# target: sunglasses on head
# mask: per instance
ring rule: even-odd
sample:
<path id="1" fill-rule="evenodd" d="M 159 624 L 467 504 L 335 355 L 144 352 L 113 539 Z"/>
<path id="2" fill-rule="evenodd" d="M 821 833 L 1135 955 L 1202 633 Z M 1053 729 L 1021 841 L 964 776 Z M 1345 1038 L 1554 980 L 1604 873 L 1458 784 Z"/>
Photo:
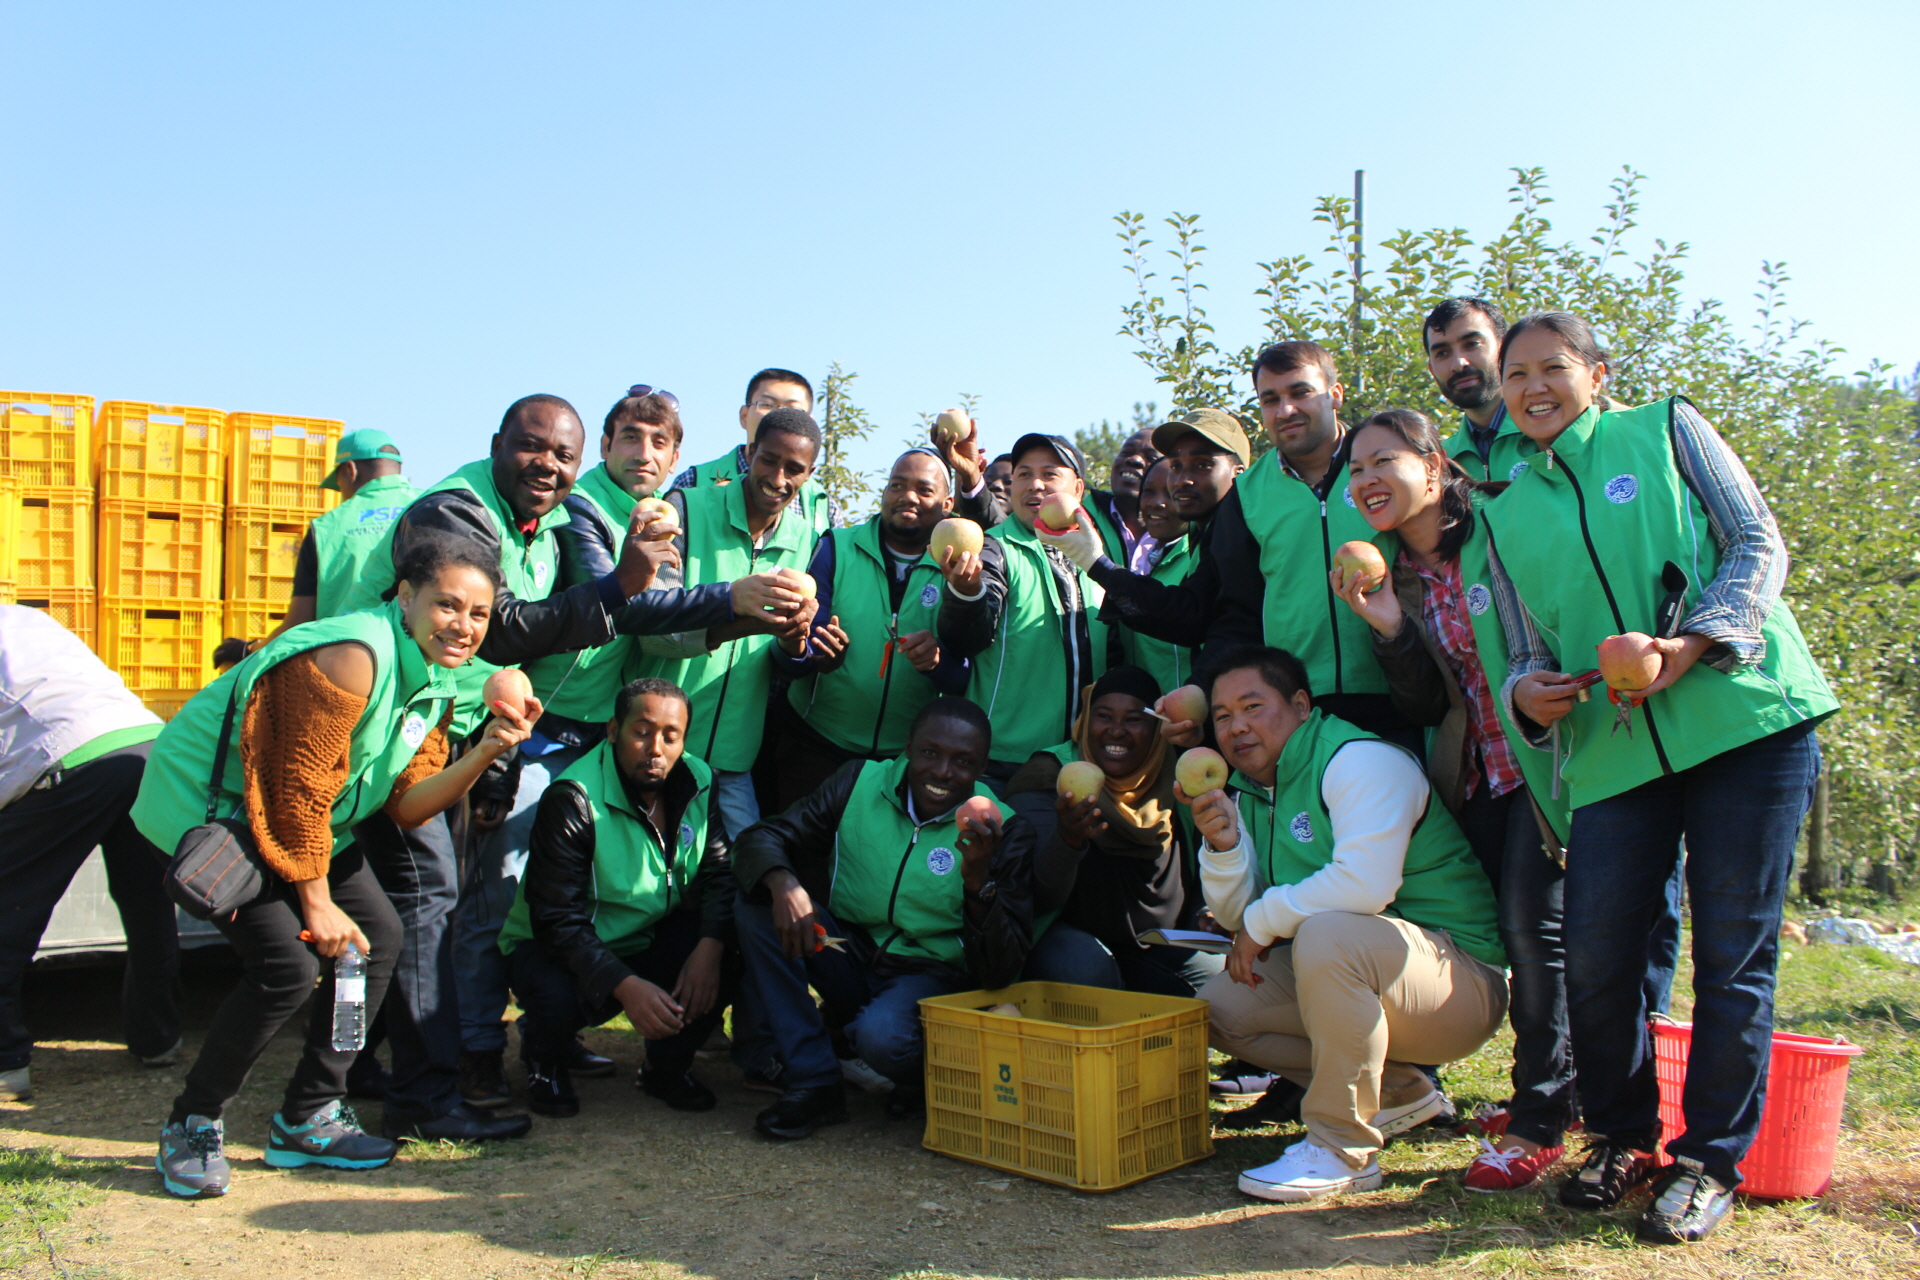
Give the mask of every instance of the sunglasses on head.
<path id="1" fill-rule="evenodd" d="M 628 398 L 637 398 L 650 395 L 654 395 L 666 401 L 677 410 L 680 402 L 673 393 L 644 384 L 636 384 L 630 387 L 627 394 Z"/>

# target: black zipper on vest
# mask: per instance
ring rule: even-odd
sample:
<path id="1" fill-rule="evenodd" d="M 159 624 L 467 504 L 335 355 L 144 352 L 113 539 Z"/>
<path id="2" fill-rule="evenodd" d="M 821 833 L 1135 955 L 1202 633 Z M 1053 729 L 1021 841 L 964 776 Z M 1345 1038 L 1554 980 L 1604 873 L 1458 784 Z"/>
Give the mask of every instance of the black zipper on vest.
<path id="1" fill-rule="evenodd" d="M 1624 634 L 1627 628 L 1608 579 L 1597 552 L 1588 523 L 1583 490 L 1575 475 L 1562 458 L 1557 458 L 1549 450 L 1549 459 L 1556 461 L 1574 491 L 1581 532 L 1590 563 L 1601 584 L 1617 629 L 1616 634 Z M 1649 732 L 1651 742 L 1664 774 L 1670 774 L 1674 772 L 1663 746 L 1649 701 L 1642 701 L 1640 708 Z"/>
<path id="2" fill-rule="evenodd" d="M 1336 609 L 1338 602 L 1331 584 L 1332 567 L 1329 523 L 1327 513 L 1327 502 L 1324 496 L 1320 498 L 1320 518 L 1323 548 L 1323 568 L 1325 575 L 1329 628 L 1332 641 L 1334 668 L 1334 693 L 1343 693 L 1342 649 L 1339 631 L 1339 618 Z"/>
<path id="3" fill-rule="evenodd" d="M 894 916 L 898 897 L 907 865 L 916 846 L 922 825 L 916 824 L 908 845 L 901 856 L 890 895 L 887 913 L 887 924 L 894 926 L 894 931 L 878 949 L 883 953 L 904 933 L 904 929 L 895 923 Z"/>
<path id="4" fill-rule="evenodd" d="M 889 698 L 894 665 L 901 659 L 898 650 L 898 612 L 897 608 L 890 614 L 888 632 L 889 640 L 880 700 L 874 721 L 869 753 L 869 758 L 877 758 L 879 738 L 881 734 Z"/>
<path id="5" fill-rule="evenodd" d="M 736 656 L 735 641 L 727 644 L 727 665 L 723 675 L 715 710 L 706 751 L 703 755 L 710 756 L 715 746 Z M 761 548 L 755 546 L 750 548 L 749 563 L 749 576 L 755 571 Z"/>

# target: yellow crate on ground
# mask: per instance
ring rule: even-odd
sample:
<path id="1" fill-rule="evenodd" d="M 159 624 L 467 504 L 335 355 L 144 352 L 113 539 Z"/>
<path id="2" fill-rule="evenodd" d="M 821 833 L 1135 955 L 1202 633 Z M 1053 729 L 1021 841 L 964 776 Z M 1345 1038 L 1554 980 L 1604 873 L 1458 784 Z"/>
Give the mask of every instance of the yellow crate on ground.
<path id="1" fill-rule="evenodd" d="M 299 513 L 273 508 L 232 508 L 227 509 L 225 528 L 226 552 L 225 596 L 229 601 L 266 602 L 284 611 L 289 600 L 299 549 L 307 529 L 308 519 Z"/>
<path id="2" fill-rule="evenodd" d="M 250 641 L 262 640 L 279 627 L 286 615 L 286 602 L 275 604 L 259 601 L 229 601 L 225 603 L 223 613 L 223 638 L 232 637 Z"/>
<path id="3" fill-rule="evenodd" d="M 94 399 L 89 396 L 0 390 L 0 474 L 10 475 L 28 486 L 93 486 L 93 433 Z"/>
<path id="4" fill-rule="evenodd" d="M 215 409 L 130 402 L 108 401 L 99 406 L 96 455 L 100 497 L 220 506 L 225 503 L 225 413 Z"/>
<path id="5" fill-rule="evenodd" d="M 319 486 L 334 468 L 334 453 L 345 427 L 340 421 L 237 412 L 226 414 L 228 473 L 228 506 L 272 508 L 315 515 L 331 509 L 339 501 L 339 493 Z"/>
<path id="6" fill-rule="evenodd" d="M 23 486 L 15 519 L 14 557 L 17 589 L 23 594 L 37 594 L 49 589 L 91 589 L 94 584 L 94 499 L 91 490 L 80 488 Z"/>
<path id="7" fill-rule="evenodd" d="M 195 692 L 215 677 L 211 654 L 221 639 L 222 609 L 221 601 L 128 599 L 104 596 L 99 601 L 96 652 L 155 713 L 167 718 Z"/>
<path id="8" fill-rule="evenodd" d="M 218 601 L 222 596 L 223 512 L 220 507 L 104 499 L 99 509 L 97 588 L 102 597 Z"/>
<path id="9" fill-rule="evenodd" d="M 1212 1154 L 1207 1087 L 1207 1005 L 1204 1001 L 1044 982 L 1024 982 L 999 991 L 977 991 L 920 1000 L 925 1032 L 926 1149 L 1085 1192 L 1113 1190 Z M 1021 1017 L 987 1012 L 988 1007 L 1009 1003 L 1020 1007 Z"/>
<path id="10" fill-rule="evenodd" d="M 39 609 L 47 613 L 97 652 L 95 595 L 91 588 L 49 588 L 43 587 L 16 587 L 15 604 Z"/>
<path id="11" fill-rule="evenodd" d="M 0 475 L 0 603 L 11 603 L 14 597 L 17 572 L 16 553 L 21 485 L 18 479 L 9 475 Z"/>

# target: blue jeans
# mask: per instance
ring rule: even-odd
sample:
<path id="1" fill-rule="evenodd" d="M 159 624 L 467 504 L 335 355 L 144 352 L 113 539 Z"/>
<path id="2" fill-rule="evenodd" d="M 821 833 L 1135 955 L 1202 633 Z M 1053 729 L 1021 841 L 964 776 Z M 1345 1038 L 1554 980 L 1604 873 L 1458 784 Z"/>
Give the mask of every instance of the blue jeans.
<path id="1" fill-rule="evenodd" d="M 1090 932 L 1058 920 L 1035 942 L 1022 975 L 1023 980 L 1056 982 L 1185 998 L 1194 998 L 1199 987 L 1224 968 L 1225 957 L 1184 948 L 1167 946 L 1133 947 L 1117 954 Z"/>
<path id="2" fill-rule="evenodd" d="M 385 1088 L 386 1111 L 419 1121 L 448 1114 L 461 1100 L 457 1087 L 461 1029 L 455 981 L 452 923 L 459 892 L 457 861 L 445 814 L 410 830 L 403 830 L 383 812 L 359 824 L 354 833 L 368 865 L 393 906 L 404 929 L 404 939 L 380 1019 L 392 1052 L 391 1082 Z M 375 1042 L 370 1035 L 366 1053 L 371 1053 Z"/>
<path id="3" fill-rule="evenodd" d="M 747 982 L 757 988 L 785 1069 L 780 1082 L 788 1090 L 839 1084 L 841 1074 L 822 1015 L 808 991 L 810 983 L 825 1003 L 857 1013 L 844 1030 L 859 1058 L 903 1088 L 922 1088 L 924 1041 L 917 1001 L 966 989 L 959 984 L 932 974 L 881 975 L 872 970 L 875 946 L 862 930 L 838 926 L 821 903 L 815 902 L 816 921 L 832 935 L 847 935 L 844 953 L 827 947 L 803 959 L 790 958 L 781 947 L 770 905 L 741 899 L 736 905 L 736 923 L 746 965 Z"/>
<path id="4" fill-rule="evenodd" d="M 470 1052 L 503 1052 L 508 1038 L 503 1018 L 509 998 L 508 964 L 498 945 L 499 936 L 516 896 L 529 852 L 531 833 L 539 800 L 551 782 L 583 755 L 585 747 L 569 747 L 521 760 L 518 788 L 506 819 L 492 832 L 477 833 L 455 917 L 453 950 L 462 1048 Z"/>
<path id="5" fill-rule="evenodd" d="M 751 773 L 722 771 L 715 769 L 713 783 L 723 823 L 729 843 L 736 841 L 745 830 L 759 820 L 761 815 Z"/>
<path id="6" fill-rule="evenodd" d="M 1684 770 L 1574 811 L 1565 888 L 1565 933 L 1568 1001 L 1580 1099 L 1588 1128 L 1616 1142 L 1647 1150 L 1660 1136 L 1657 1086 L 1647 1022 L 1648 939 L 1668 904 L 1668 888 L 1684 834 L 1695 974 L 1692 1048 L 1683 1098 L 1685 1130 L 1666 1144 L 1669 1155 L 1694 1161 L 1730 1188 L 1759 1127 L 1770 1059 L 1778 936 L 1800 822 L 1808 809 L 1821 755 L 1810 723 L 1749 743 Z"/>

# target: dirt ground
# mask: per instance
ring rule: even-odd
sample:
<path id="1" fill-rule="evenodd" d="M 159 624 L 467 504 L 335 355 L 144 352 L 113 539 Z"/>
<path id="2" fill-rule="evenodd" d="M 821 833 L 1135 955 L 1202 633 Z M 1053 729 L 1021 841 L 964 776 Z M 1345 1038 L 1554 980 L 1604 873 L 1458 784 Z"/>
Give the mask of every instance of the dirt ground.
<path id="1" fill-rule="evenodd" d="M 1288 1138 L 1217 1133 L 1213 1158 L 1105 1196 L 1077 1193 L 938 1156 L 922 1149 L 918 1124 L 888 1121 L 881 1099 L 855 1094 L 851 1121 L 793 1145 L 765 1142 L 750 1127 L 767 1096 L 746 1090 L 726 1061 L 704 1061 L 697 1071 L 721 1096 L 717 1110 L 694 1117 L 671 1112 L 632 1088 L 641 1046 L 627 1033 L 590 1033 L 590 1043 L 622 1064 L 615 1079 L 579 1081 L 584 1110 L 573 1120 L 537 1119 L 530 1139 L 483 1148 L 413 1147 L 393 1167 L 370 1173 L 268 1170 L 259 1151 L 299 1042 L 292 1025 L 276 1040 L 227 1118 L 234 1188 L 223 1200 L 187 1203 L 165 1196 L 151 1165 L 155 1136 L 186 1067 L 146 1071 L 115 1043 L 116 967 L 37 971 L 29 986 L 29 1017 L 41 1039 L 34 1063 L 36 1099 L 0 1110 L 0 1147 L 49 1147 L 86 1162 L 98 1193 L 15 1272 L 64 1278 L 210 1270 L 221 1274 L 398 1277 L 554 1276 L 771 1278 L 945 1276 L 1081 1277 L 1270 1276 L 1328 1270 L 1343 1276 L 1529 1273 L 1526 1229 L 1461 1222 L 1459 1196 L 1441 1173 L 1402 1168 L 1382 1192 L 1319 1208 L 1267 1206 L 1235 1191 L 1236 1171 L 1275 1156 Z M 1614 1241 L 1597 1270 L 1708 1274 L 1872 1274 L 1915 1253 L 1823 1237 L 1813 1252 L 1747 1251 L 1755 1271 L 1695 1252 L 1679 1270 Z M 189 956 L 188 1053 L 233 974 L 217 952 Z M 1457 1168 L 1472 1146 L 1455 1139 L 1437 1163 Z M 1490 1257 L 1488 1232 L 1517 1246 Z"/>

